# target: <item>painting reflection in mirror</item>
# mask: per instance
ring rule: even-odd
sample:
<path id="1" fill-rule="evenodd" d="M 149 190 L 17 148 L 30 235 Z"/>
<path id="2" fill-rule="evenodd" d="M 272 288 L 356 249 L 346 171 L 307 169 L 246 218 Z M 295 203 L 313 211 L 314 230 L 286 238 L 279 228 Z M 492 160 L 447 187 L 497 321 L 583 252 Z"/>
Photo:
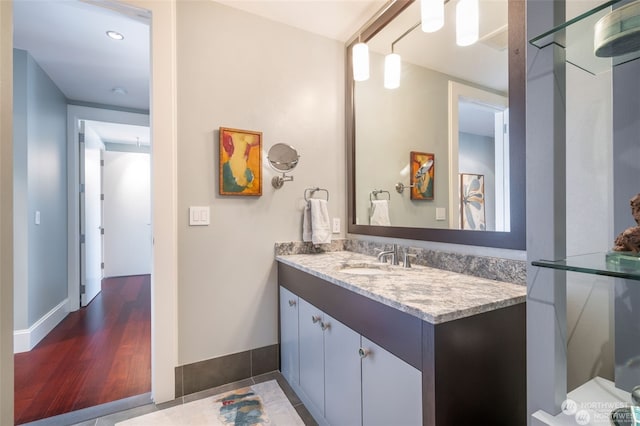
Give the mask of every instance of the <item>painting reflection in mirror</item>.
<path id="1" fill-rule="evenodd" d="M 414 2 L 367 42 L 370 50 L 370 79 L 354 82 L 354 133 L 355 223 L 369 224 L 369 192 L 376 187 L 393 187 L 398 181 L 411 186 L 410 195 L 394 192 L 388 203 L 394 226 L 416 228 L 465 229 L 508 232 L 510 208 L 508 114 L 508 1 L 486 1 L 480 0 L 480 40 L 471 46 L 459 47 L 455 40 L 455 12 L 449 3 L 445 8 L 445 26 L 436 33 L 423 33 L 419 27 L 410 30 L 420 19 L 419 2 Z M 476 214 L 473 228 L 460 213 L 464 208 L 460 191 L 460 173 L 483 175 L 482 221 Z M 400 83 L 396 89 L 385 88 L 385 58 L 393 49 L 393 53 L 401 57 Z M 427 151 L 433 161 L 426 174 L 417 172 L 429 162 L 414 159 L 414 154 L 423 156 Z M 438 157 L 438 167 L 433 167 L 434 157 Z M 414 200 L 430 200 L 425 204 Z M 413 152 L 408 159 L 406 152 Z"/>
<path id="2" fill-rule="evenodd" d="M 411 185 L 411 200 L 434 200 L 434 187 L 435 161 L 434 154 L 430 153 L 414 152 L 410 152 L 410 159 Z"/>
<path id="3" fill-rule="evenodd" d="M 460 192 L 461 196 L 460 203 L 460 212 L 462 229 L 471 230 L 486 230 L 485 217 L 484 176 L 480 175 L 460 173 Z"/>

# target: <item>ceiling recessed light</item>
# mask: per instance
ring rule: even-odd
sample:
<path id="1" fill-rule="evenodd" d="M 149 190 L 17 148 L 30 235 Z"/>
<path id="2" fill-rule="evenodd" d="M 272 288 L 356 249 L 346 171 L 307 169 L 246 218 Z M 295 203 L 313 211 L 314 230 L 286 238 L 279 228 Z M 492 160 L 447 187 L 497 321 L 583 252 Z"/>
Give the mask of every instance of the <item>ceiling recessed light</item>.
<path id="1" fill-rule="evenodd" d="M 110 30 L 106 32 L 107 36 L 115 40 L 123 40 L 124 38 L 124 37 L 121 33 L 111 30 Z"/>
<path id="2" fill-rule="evenodd" d="M 125 95 L 128 93 L 127 90 L 121 87 L 115 87 L 111 89 L 111 92 L 118 95 Z"/>

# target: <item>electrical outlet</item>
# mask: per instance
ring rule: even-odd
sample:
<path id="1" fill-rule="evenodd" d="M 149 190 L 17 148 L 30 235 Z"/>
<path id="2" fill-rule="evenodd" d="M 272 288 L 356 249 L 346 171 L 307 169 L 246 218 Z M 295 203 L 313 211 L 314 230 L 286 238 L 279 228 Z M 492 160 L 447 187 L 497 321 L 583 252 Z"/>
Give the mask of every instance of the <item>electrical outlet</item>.
<path id="1" fill-rule="evenodd" d="M 340 226 L 341 228 L 340 218 L 333 218 L 332 227 L 332 232 L 335 233 L 340 233 Z"/>

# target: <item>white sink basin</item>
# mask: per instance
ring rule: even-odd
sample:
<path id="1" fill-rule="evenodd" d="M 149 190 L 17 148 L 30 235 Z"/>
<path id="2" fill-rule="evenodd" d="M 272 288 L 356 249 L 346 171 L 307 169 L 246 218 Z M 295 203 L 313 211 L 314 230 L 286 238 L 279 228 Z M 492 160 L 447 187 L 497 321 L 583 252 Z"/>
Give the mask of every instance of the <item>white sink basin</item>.
<path id="1" fill-rule="evenodd" d="M 356 263 L 352 264 L 346 264 L 339 268 L 339 272 L 355 275 L 377 275 L 390 274 L 394 271 L 389 270 L 388 266 L 386 264 L 364 263 Z"/>

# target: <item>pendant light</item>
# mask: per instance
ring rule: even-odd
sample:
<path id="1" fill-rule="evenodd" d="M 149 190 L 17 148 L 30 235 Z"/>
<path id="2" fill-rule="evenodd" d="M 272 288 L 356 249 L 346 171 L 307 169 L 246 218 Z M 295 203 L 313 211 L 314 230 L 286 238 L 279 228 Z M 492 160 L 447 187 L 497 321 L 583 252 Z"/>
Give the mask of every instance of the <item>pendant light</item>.
<path id="1" fill-rule="evenodd" d="M 385 56 L 384 69 L 384 87 L 388 89 L 397 89 L 400 85 L 401 63 L 401 56 L 393 52 Z"/>
<path id="2" fill-rule="evenodd" d="M 355 81 L 363 81 L 368 80 L 369 76 L 369 53 L 367 43 L 359 42 L 353 46 L 352 51 L 352 57 L 353 77 Z"/>
<path id="3" fill-rule="evenodd" d="M 479 9 L 478 0 L 459 0 L 459 1 L 456 7 L 456 42 L 458 46 L 468 46 L 476 42 L 479 36 Z"/>
<path id="4" fill-rule="evenodd" d="M 421 0 L 420 6 L 421 12 L 421 27 L 423 32 L 428 32 L 428 33 L 437 31 L 443 27 L 444 23 L 444 0 Z"/>

